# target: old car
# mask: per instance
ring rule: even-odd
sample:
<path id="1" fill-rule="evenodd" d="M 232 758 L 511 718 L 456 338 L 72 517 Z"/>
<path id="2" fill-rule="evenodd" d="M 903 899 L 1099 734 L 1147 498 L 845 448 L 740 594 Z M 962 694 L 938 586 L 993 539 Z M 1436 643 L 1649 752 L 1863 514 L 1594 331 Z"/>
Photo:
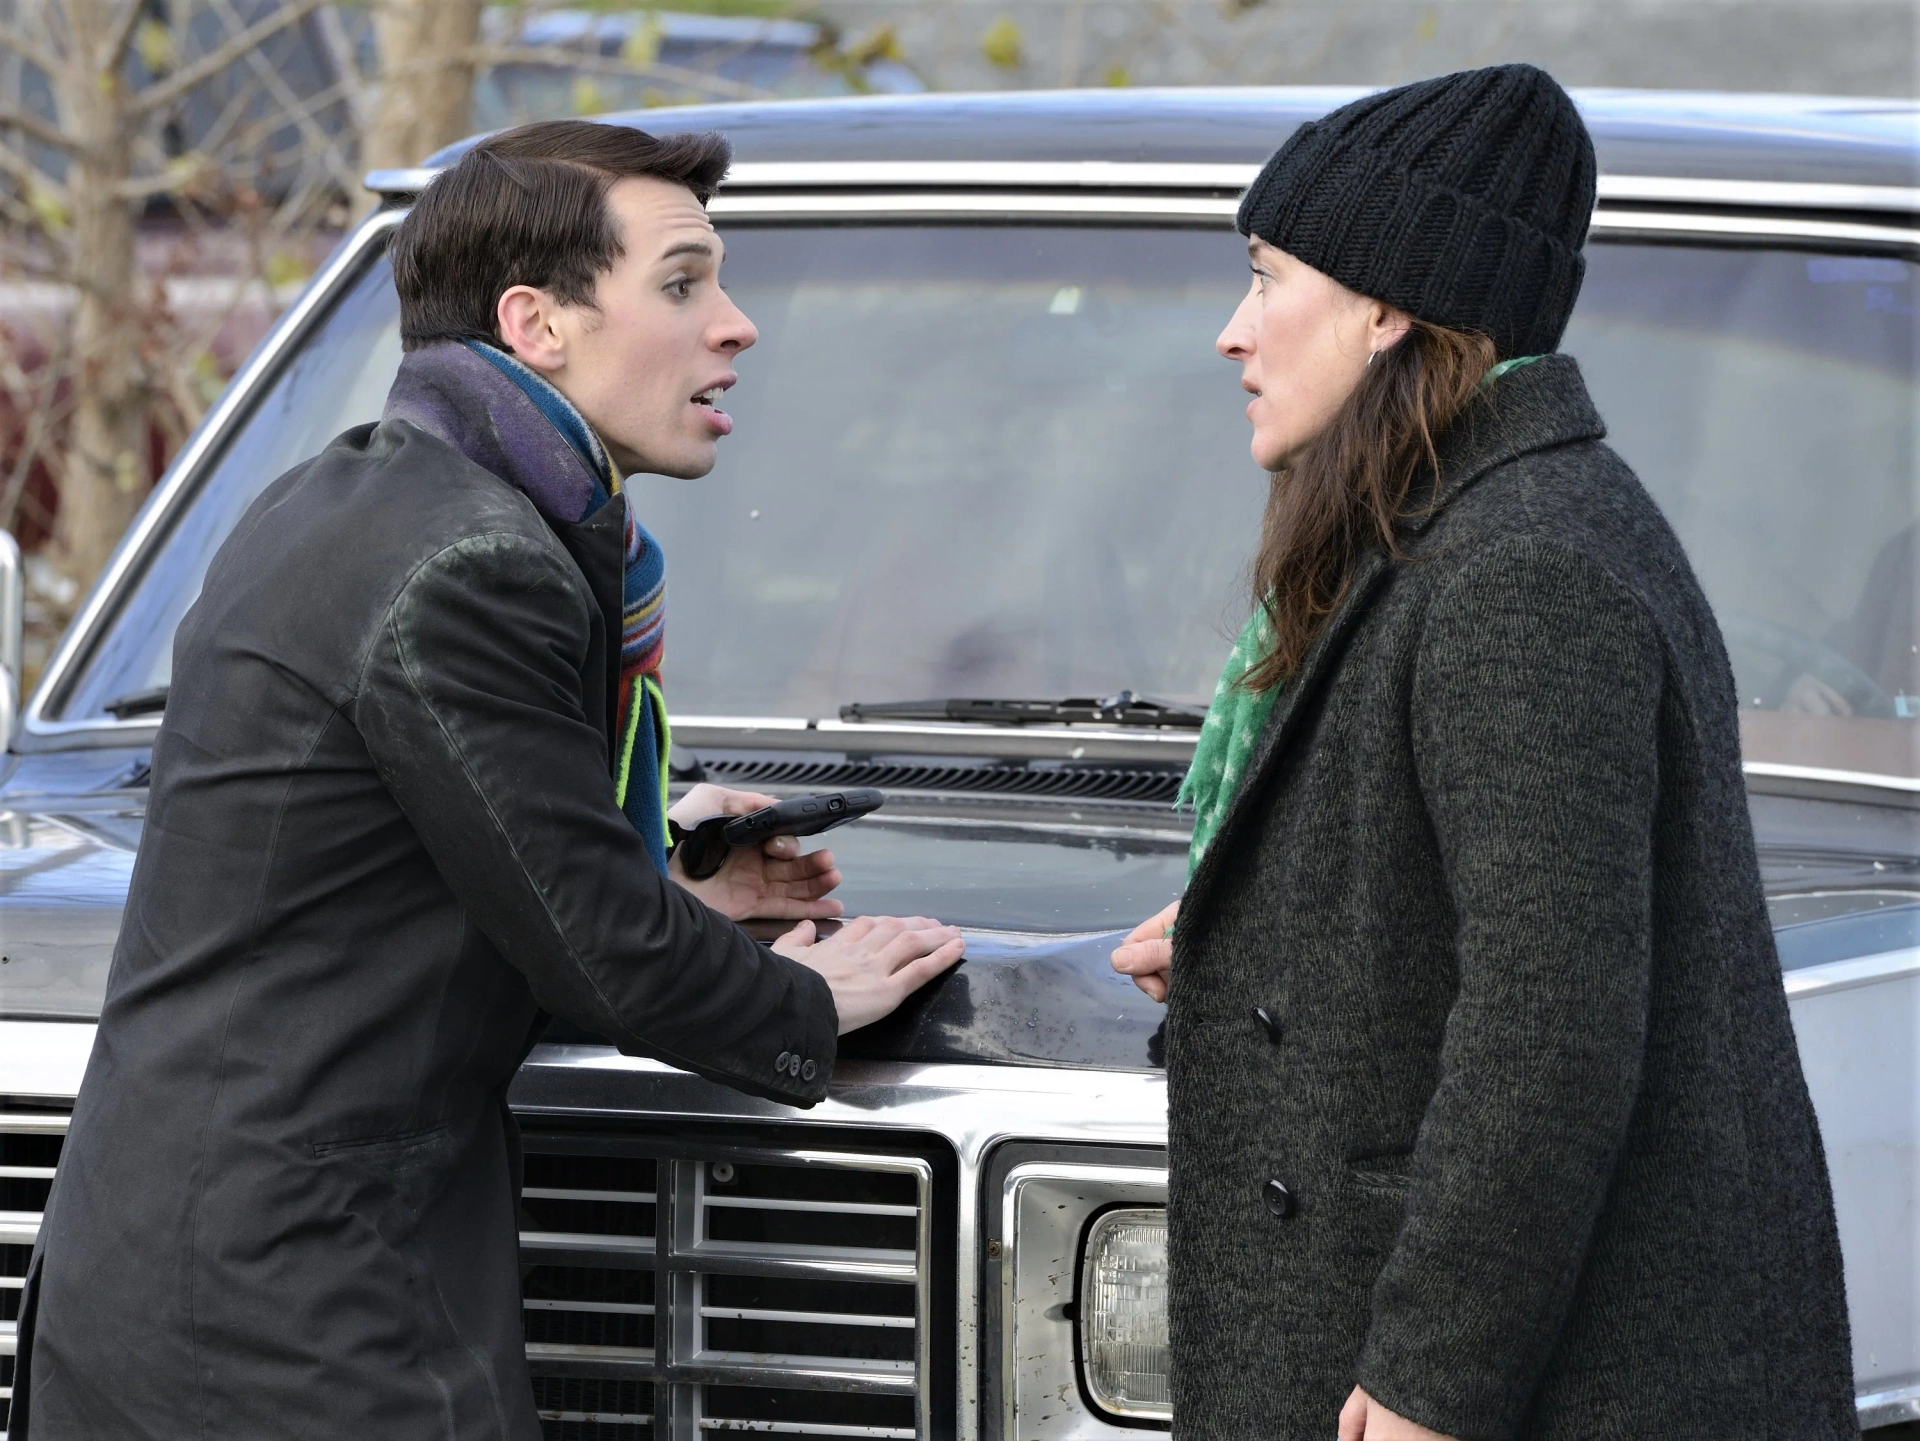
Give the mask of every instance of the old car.
<path id="1" fill-rule="evenodd" d="M 782 794 L 856 784 L 885 790 L 883 811 L 832 836 L 851 910 L 934 914 L 968 928 L 966 964 L 847 1045 L 827 1102 L 807 1112 L 747 1098 L 556 1025 L 513 1091 L 528 1150 L 523 1216 L 526 1339 L 549 1437 L 690 1439 L 708 1431 L 1005 1441 L 1116 1437 L 1167 1426 L 1162 1012 L 1108 967 L 1114 937 L 1182 891 L 1189 829 L 1173 803 L 1203 707 L 1247 604 L 1245 570 L 1269 483 L 1250 463 L 1235 373 L 1211 348 L 1246 281 L 1235 196 L 1288 132 L 1354 92 L 1298 89 L 891 97 L 658 111 L 608 122 L 731 134 L 740 165 L 714 204 L 733 294 L 761 329 L 730 404 L 739 425 L 707 480 L 635 479 L 637 503 L 670 555 L 674 773 Z M 1717 611 L 1739 682 L 1751 809 L 1803 1062 L 1824 1131 L 1845 1254 L 1860 1417 L 1870 1427 L 1920 1421 L 1920 616 L 1920 399 L 1920 108 L 1904 103 L 1611 92 L 1580 94 L 1602 167 L 1585 290 L 1564 348 L 1580 359 L 1616 444 L 1674 520 Z M 169 677 L 171 634 L 228 528 L 262 486 L 346 428 L 377 417 L 401 351 L 386 246 L 410 200 L 459 150 L 369 180 L 385 203 L 343 241 L 177 457 L 7 732 L 0 829 L 0 1308 L 8 1330 L 109 968 Z M 18 563 L 0 554 L 0 664 L 19 674 Z"/>

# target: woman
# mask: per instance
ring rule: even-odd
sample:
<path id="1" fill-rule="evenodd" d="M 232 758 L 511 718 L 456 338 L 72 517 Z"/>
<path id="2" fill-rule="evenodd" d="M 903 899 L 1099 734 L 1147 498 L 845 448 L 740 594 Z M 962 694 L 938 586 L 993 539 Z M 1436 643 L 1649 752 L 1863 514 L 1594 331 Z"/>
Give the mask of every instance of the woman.
<path id="1" fill-rule="evenodd" d="M 1183 903 L 1135 930 L 1114 964 L 1168 1006 L 1171 1316 L 1176 1431 L 1189 1437 L 1410 1438 L 1821 1438 L 1856 1435 L 1840 1261 L 1820 1138 L 1796 1057 L 1748 821 L 1731 673 L 1713 616 L 1671 528 L 1603 435 L 1574 360 L 1553 353 L 1577 296 L 1596 177 L 1591 142 L 1567 95 L 1542 71 L 1509 65 L 1431 80 L 1359 100 L 1291 136 L 1242 201 L 1254 282 L 1218 344 L 1242 369 L 1256 460 L 1275 475 L 1254 575 L 1257 611 L 1224 676 L 1189 779 L 1197 861 Z"/>

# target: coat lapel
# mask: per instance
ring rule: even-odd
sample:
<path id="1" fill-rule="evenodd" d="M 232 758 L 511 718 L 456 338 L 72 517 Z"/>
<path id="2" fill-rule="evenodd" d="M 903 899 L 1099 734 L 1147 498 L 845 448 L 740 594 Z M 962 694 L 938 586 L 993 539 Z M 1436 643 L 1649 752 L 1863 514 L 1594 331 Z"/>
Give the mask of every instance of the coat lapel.
<path id="1" fill-rule="evenodd" d="M 1469 408 L 1441 440 L 1438 487 L 1400 523 L 1408 552 L 1421 554 L 1421 538 L 1439 514 L 1469 486 L 1504 463 L 1539 449 L 1604 438 L 1605 427 L 1587 395 L 1577 361 L 1556 353 L 1510 373 Z M 1195 916 L 1250 817 L 1263 809 L 1266 786 L 1343 656 L 1354 627 L 1372 605 L 1394 567 L 1383 552 L 1369 551 L 1359 564 L 1347 593 L 1274 707 L 1234 800 L 1189 886 L 1182 913 Z M 1182 926 L 1176 934 L 1190 937 L 1194 927 Z"/>
<path id="2" fill-rule="evenodd" d="M 1259 811 L 1267 780 L 1285 754 L 1311 709 L 1311 703 L 1333 675 L 1356 624 L 1370 609 L 1392 570 L 1385 554 L 1372 549 L 1363 556 L 1342 599 L 1294 677 L 1288 681 L 1264 727 L 1241 784 L 1190 885 L 1183 906 L 1183 913 L 1192 914 L 1221 868 L 1221 859 L 1235 842 L 1249 815 Z"/>

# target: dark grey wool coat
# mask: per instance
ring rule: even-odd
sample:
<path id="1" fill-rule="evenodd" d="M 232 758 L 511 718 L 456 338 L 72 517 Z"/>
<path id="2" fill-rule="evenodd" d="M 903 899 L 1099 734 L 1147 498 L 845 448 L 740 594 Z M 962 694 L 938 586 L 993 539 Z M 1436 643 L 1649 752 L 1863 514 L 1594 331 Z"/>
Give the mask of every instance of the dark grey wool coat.
<path id="1" fill-rule="evenodd" d="M 1237 801 L 1191 886 L 1176 935 L 1168 1039 L 1173 1364 L 1177 1437 L 1330 1439 L 1340 1405 L 1356 1382 L 1393 1411 L 1465 1441 L 1661 1438 L 1800 1441 L 1856 1435 L 1840 1257 L 1821 1142 L 1799 1065 L 1757 868 L 1742 778 L 1733 680 L 1714 618 L 1673 532 L 1603 434 L 1574 360 L 1556 355 L 1508 374 L 1446 436 L 1437 509 L 1407 526 L 1405 561 L 1371 557 L 1272 717 Z"/>
<path id="2" fill-rule="evenodd" d="M 620 634 L 624 501 L 576 525 L 545 521 L 522 492 L 434 435 L 398 420 L 355 429 L 267 489 L 224 544 L 176 638 L 172 692 L 155 749 L 149 811 L 100 1024 L 24 1298 L 13 1441 L 538 1441 L 542 1434 L 526 1365 L 514 1207 L 518 1145 L 505 1090 L 549 1014 L 746 1091 L 801 1105 L 821 1099 L 836 1050 L 837 1012 L 822 977 L 772 952 L 662 876 L 616 802 L 609 768 Z M 545 426 L 530 404 L 501 425 Z"/>

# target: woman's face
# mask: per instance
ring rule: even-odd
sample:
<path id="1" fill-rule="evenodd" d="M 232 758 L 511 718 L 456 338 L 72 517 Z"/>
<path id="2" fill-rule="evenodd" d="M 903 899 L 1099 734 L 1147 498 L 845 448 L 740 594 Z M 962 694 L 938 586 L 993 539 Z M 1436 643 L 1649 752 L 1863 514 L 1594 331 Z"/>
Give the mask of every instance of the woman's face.
<path id="1" fill-rule="evenodd" d="M 1264 241 L 1254 237 L 1248 247 L 1253 278 L 1249 290 L 1215 344 L 1219 354 L 1242 365 L 1242 387 L 1253 396 L 1245 411 L 1253 425 L 1252 456 L 1261 467 L 1274 472 L 1324 429 L 1359 382 L 1374 351 L 1387 348 L 1405 334 L 1410 322 L 1404 313 L 1361 295 Z"/>

